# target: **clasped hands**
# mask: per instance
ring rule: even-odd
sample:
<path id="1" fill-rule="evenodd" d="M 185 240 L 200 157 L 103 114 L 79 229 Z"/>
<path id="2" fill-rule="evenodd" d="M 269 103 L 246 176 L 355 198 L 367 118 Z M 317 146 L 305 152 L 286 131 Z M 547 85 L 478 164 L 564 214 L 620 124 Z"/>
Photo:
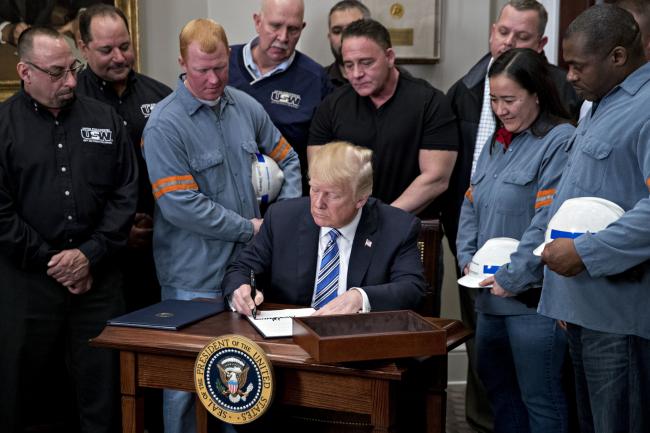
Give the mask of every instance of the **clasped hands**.
<path id="1" fill-rule="evenodd" d="M 314 313 L 313 316 L 318 316 L 338 314 L 353 314 L 361 311 L 363 304 L 363 299 L 361 293 L 357 290 L 349 290 L 338 296 Z M 258 289 L 254 301 L 251 296 L 251 286 L 248 284 L 242 284 L 239 288 L 234 291 L 230 299 L 230 305 L 239 313 L 245 315 L 252 315 L 253 308 L 262 304 L 264 300 L 264 294 Z"/>
<path id="2" fill-rule="evenodd" d="M 88 260 L 84 254 L 78 249 L 71 249 L 69 250 L 64 250 L 53 256 L 48 263 L 47 275 L 53 278 L 68 289 L 70 293 L 78 295 L 86 292 L 91 288 L 93 279 L 90 270 L 90 265 Z"/>

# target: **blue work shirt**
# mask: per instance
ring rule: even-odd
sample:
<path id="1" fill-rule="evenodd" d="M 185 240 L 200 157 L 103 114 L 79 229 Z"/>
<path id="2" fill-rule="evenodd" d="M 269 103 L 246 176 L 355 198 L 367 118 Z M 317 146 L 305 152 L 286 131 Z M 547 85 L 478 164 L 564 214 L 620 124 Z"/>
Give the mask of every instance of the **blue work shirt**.
<path id="1" fill-rule="evenodd" d="M 575 239 L 574 245 L 587 270 L 573 277 L 563 277 L 547 269 L 539 309 L 542 314 L 598 331 L 650 338 L 650 275 L 647 264 L 650 254 L 650 203 L 648 187 L 650 183 L 650 64 L 646 64 L 631 74 L 602 98 L 594 113 L 589 113 L 582 120 L 567 147 L 571 155 L 548 216 L 552 216 L 563 202 L 570 198 L 588 196 L 604 198 L 617 204 L 627 212 L 617 221 L 596 234 L 587 233 Z M 636 278 L 628 274 L 617 275 L 640 264 Z"/>
<path id="2" fill-rule="evenodd" d="M 511 262 L 501 267 L 495 275 L 496 281 L 507 291 L 518 294 L 534 287 L 540 287 L 543 276 L 543 266 L 539 258 L 531 253 L 544 239 L 544 231 L 535 225 L 535 221 L 546 221 L 546 214 L 568 156 L 563 150 L 575 127 L 566 123 L 555 126 L 543 138 L 533 134 L 530 128 L 515 136 L 505 152 L 499 142 L 492 149 L 489 145 L 484 146 L 477 162 L 477 166 L 462 206 L 457 239 L 457 256 L 461 272 L 487 240 L 498 237 L 508 237 L 520 240 L 517 251 L 511 255 Z M 504 298 L 492 295 L 487 288 L 479 291 L 475 305 L 477 311 L 496 315 L 535 314 L 536 310 L 513 298 Z"/>
<path id="3" fill-rule="evenodd" d="M 178 88 L 170 95 L 158 103 L 143 132 L 144 142 L 143 152 L 148 168 L 155 200 L 153 247 L 157 273 L 164 294 L 185 291 L 214 293 L 219 291 L 225 269 L 235 253 L 253 236 L 253 226 L 249 219 L 261 217 L 251 180 L 251 165 L 255 152 L 260 151 L 272 157 L 284 172 L 285 179 L 278 200 L 301 196 L 300 168 L 297 155 L 275 127 L 261 105 L 246 93 L 227 86 L 217 106 L 211 108 L 197 99 L 188 91 L 183 82 L 179 80 Z"/>

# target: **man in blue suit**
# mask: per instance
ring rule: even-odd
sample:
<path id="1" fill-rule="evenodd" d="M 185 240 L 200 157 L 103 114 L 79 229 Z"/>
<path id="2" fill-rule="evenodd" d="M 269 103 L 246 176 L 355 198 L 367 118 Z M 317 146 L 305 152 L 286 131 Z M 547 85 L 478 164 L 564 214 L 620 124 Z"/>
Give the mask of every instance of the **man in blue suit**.
<path id="1" fill-rule="evenodd" d="M 316 314 L 341 314 L 384 310 L 417 308 L 426 287 L 416 243 L 420 227 L 420 221 L 410 214 L 369 197 L 372 191 L 372 151 L 342 141 L 324 145 L 315 155 L 309 169 L 310 196 L 278 203 L 269 208 L 259 233 L 230 266 L 223 281 L 223 290 L 233 308 L 242 314 L 250 315 L 254 307 L 266 300 L 270 302 L 312 306 L 318 310 Z M 263 274 L 262 281 L 269 281 L 263 292 L 257 291 L 254 301 L 251 296 L 250 277 L 251 270 L 256 274 Z"/>

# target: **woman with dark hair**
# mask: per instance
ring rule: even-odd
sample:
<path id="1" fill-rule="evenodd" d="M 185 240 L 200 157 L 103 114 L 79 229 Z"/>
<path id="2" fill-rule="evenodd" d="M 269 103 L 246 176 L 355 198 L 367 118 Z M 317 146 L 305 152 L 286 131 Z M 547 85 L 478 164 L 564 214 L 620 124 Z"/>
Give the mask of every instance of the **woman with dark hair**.
<path id="1" fill-rule="evenodd" d="M 498 57 L 488 71 L 492 109 L 497 121 L 497 130 L 482 151 L 462 208 L 457 243 L 459 265 L 466 275 L 473 256 L 490 238 L 505 237 L 520 240 L 517 249 L 510 257 L 510 261 L 478 284 L 482 287 L 476 300 L 477 322 L 475 338 L 475 352 L 477 369 L 489 396 L 495 419 L 495 432 L 566 432 L 568 428 L 567 405 L 561 382 L 567 338 L 554 320 L 537 314 L 536 307 L 541 290 L 543 275 L 543 265 L 533 251 L 544 239 L 544 233 L 535 227 L 535 221 L 544 221 L 567 158 L 566 145 L 574 130 L 549 75 L 546 59 L 532 49 L 512 49 Z"/>

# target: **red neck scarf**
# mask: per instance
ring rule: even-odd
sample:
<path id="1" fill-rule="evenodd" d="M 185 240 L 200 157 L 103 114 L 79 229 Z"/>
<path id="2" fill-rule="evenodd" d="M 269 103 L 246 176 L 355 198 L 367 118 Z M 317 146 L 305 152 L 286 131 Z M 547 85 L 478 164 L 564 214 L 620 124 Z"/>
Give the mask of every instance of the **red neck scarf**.
<path id="1" fill-rule="evenodd" d="M 513 135 L 513 133 L 509 131 L 504 127 L 499 127 L 497 131 L 496 132 L 496 141 L 502 145 L 505 152 L 507 150 L 512 141 Z"/>

